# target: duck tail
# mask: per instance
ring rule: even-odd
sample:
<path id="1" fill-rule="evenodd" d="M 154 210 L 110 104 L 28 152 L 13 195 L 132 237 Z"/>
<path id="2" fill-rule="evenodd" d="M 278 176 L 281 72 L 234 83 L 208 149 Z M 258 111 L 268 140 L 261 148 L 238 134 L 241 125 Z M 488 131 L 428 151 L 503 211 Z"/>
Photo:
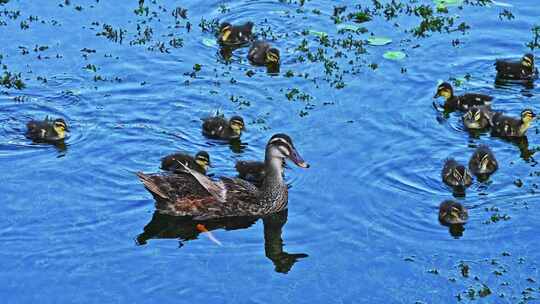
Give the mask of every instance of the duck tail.
<path id="1" fill-rule="evenodd" d="M 140 172 L 136 172 L 136 174 L 140 180 L 144 185 L 148 191 L 152 193 L 154 196 L 165 200 L 170 198 L 168 196 L 163 193 L 157 184 L 153 181 L 152 176 L 144 174 L 145 173 Z"/>

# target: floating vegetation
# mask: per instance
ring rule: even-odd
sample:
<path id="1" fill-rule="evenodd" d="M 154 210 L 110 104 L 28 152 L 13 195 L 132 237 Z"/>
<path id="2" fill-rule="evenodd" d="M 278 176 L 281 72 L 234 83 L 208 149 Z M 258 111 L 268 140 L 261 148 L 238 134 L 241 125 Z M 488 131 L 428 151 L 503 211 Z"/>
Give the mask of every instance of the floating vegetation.
<path id="1" fill-rule="evenodd" d="M 388 51 L 383 54 L 384 59 L 385 58 L 391 60 L 401 60 L 405 58 L 406 56 L 406 54 L 404 52 L 400 51 Z"/>
<path id="2" fill-rule="evenodd" d="M 96 36 L 103 36 L 112 41 L 117 42 L 121 44 L 127 31 L 122 29 L 114 29 L 113 26 L 107 24 L 103 24 L 103 31 L 99 33 L 96 34 Z"/>
<path id="3" fill-rule="evenodd" d="M 0 78 L 0 86 L 2 86 L 9 89 L 10 88 L 14 88 L 20 90 L 26 87 L 21 77 L 21 73 L 12 73 L 8 71 L 4 71 L 2 76 Z"/>
<path id="4" fill-rule="evenodd" d="M 531 41 L 526 44 L 526 46 L 532 50 L 537 49 L 535 48 L 540 48 L 540 27 L 539 25 L 535 25 L 531 30 L 532 34 L 533 32 L 533 37 Z"/>
<path id="5" fill-rule="evenodd" d="M 389 44 L 392 42 L 392 39 L 386 37 L 382 37 L 372 36 L 367 39 L 367 41 L 370 45 L 377 46 L 381 46 Z"/>

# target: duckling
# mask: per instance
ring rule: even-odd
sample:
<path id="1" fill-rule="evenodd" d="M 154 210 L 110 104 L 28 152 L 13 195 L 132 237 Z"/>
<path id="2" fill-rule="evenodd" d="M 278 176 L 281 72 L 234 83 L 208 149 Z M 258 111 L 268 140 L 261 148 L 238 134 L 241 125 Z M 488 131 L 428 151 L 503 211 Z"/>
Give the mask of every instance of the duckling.
<path id="1" fill-rule="evenodd" d="M 534 66 L 534 55 L 529 53 L 523 56 L 519 62 L 506 60 L 497 60 L 495 64 L 497 72 L 497 78 L 511 80 L 532 80 L 536 77 L 538 72 Z"/>
<path id="2" fill-rule="evenodd" d="M 218 42 L 223 45 L 233 46 L 237 46 L 242 45 L 248 42 L 252 39 L 252 31 L 254 24 L 251 22 L 247 22 L 242 25 L 234 26 L 227 22 L 221 24 L 218 38 Z"/>
<path id="3" fill-rule="evenodd" d="M 63 118 L 59 118 L 52 120 L 47 117 L 42 121 L 31 120 L 27 124 L 27 128 L 26 137 L 35 141 L 59 141 L 64 139 L 66 134 L 64 133 L 69 132 L 68 127 L 66 123 Z"/>
<path id="4" fill-rule="evenodd" d="M 264 66 L 262 65 L 271 66 L 279 66 L 280 62 L 280 53 L 278 49 L 272 47 L 268 42 L 264 41 L 255 41 L 252 45 L 248 53 L 248 58 L 252 64 L 257 65 Z"/>
<path id="5" fill-rule="evenodd" d="M 468 169 L 464 166 L 460 164 L 456 161 L 451 158 L 446 160 L 441 174 L 442 179 L 444 183 L 453 188 L 454 192 L 457 194 L 464 194 L 465 189 L 472 184 L 472 177 Z"/>
<path id="6" fill-rule="evenodd" d="M 265 166 L 264 162 L 260 161 L 237 161 L 235 167 L 237 171 L 240 178 L 250 182 L 259 188 L 261 186 L 265 176 Z"/>
<path id="7" fill-rule="evenodd" d="M 471 157 L 468 166 L 470 171 L 480 179 L 486 179 L 493 173 L 498 169 L 498 163 L 494 155 L 488 146 L 484 145 L 480 145 L 475 151 Z"/>
<path id="8" fill-rule="evenodd" d="M 217 116 L 210 117 L 203 119 L 202 131 L 204 135 L 210 138 L 227 140 L 239 138 L 242 132 L 245 128 L 244 121 L 242 117 L 238 116 L 233 116 L 230 120 L 226 120 L 222 115 L 215 115 Z"/>
<path id="9" fill-rule="evenodd" d="M 494 114 L 491 120 L 492 131 L 494 135 L 502 137 L 506 137 L 510 138 L 521 137 L 525 136 L 527 131 L 530 126 L 531 121 L 537 116 L 531 109 L 524 109 L 521 113 L 521 118 L 519 119 L 503 115 L 502 113 L 498 113 Z"/>
<path id="10" fill-rule="evenodd" d="M 180 163 L 184 164 L 191 169 L 196 171 L 202 174 L 206 174 L 207 170 L 210 165 L 210 159 L 209 154 L 205 151 L 200 151 L 193 157 L 184 153 L 178 153 L 172 154 L 162 158 L 161 167 L 164 170 L 174 172 L 181 171 L 183 172 L 184 170 Z"/>
<path id="11" fill-rule="evenodd" d="M 437 91 L 433 98 L 437 98 L 441 96 L 445 97 L 444 109 L 447 111 L 453 111 L 457 110 L 462 111 L 466 111 L 473 106 L 488 106 L 492 103 L 493 97 L 487 95 L 474 93 L 467 93 L 459 96 L 455 96 L 453 90 L 452 86 L 447 82 L 443 82 L 438 86 Z"/>
<path id="12" fill-rule="evenodd" d="M 465 224 L 468 219 L 468 210 L 461 204 L 457 202 L 450 200 L 445 200 L 440 204 L 439 209 L 439 219 L 440 223 L 446 226 L 455 225 L 460 225 Z"/>
<path id="13" fill-rule="evenodd" d="M 472 130 L 479 130 L 484 129 L 490 126 L 490 121 L 493 115 L 493 113 L 489 106 L 473 106 L 467 111 L 463 114 L 462 119 L 464 125 L 467 129 Z"/>

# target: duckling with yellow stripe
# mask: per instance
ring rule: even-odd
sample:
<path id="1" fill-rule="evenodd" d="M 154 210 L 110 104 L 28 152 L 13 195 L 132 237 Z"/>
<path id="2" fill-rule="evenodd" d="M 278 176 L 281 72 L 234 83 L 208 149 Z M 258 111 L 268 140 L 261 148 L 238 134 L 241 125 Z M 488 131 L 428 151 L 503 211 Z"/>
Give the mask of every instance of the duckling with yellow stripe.
<path id="1" fill-rule="evenodd" d="M 537 79 L 538 72 L 534 65 L 534 55 L 530 53 L 523 55 L 523 57 L 518 61 L 503 60 L 501 59 L 497 60 L 495 64 L 497 72 L 497 79 L 510 80 L 523 80 L 527 81 Z"/>
<path id="2" fill-rule="evenodd" d="M 264 41 L 255 41 L 252 45 L 248 53 L 248 58 L 251 63 L 255 65 L 261 66 L 278 67 L 280 64 L 280 53 L 278 49 L 271 46 L 268 42 Z"/>
<path id="3" fill-rule="evenodd" d="M 240 138 L 242 132 L 245 128 L 244 121 L 242 117 L 238 116 L 234 116 L 229 120 L 225 119 L 223 115 L 218 115 L 210 117 L 203 119 L 202 131 L 203 135 L 213 139 L 220 139 L 227 140 Z"/>
<path id="4" fill-rule="evenodd" d="M 35 141 L 59 141 L 64 139 L 66 135 L 66 132 L 69 132 L 67 124 L 63 118 L 59 118 L 52 120 L 47 117 L 41 121 L 32 120 L 27 123 L 27 128 L 26 137 Z"/>
<path id="5" fill-rule="evenodd" d="M 219 33 L 218 37 L 218 41 L 221 45 L 233 47 L 236 46 L 241 46 L 251 41 L 253 36 L 252 31 L 254 24 L 251 22 L 247 22 L 244 24 L 235 26 L 227 22 L 221 24 Z"/>
<path id="6" fill-rule="evenodd" d="M 207 170 L 210 165 L 210 158 L 209 154 L 205 151 L 200 151 L 193 157 L 185 153 L 178 153 L 172 154 L 162 158 L 161 167 L 164 170 L 174 172 L 183 172 L 185 171 L 182 165 L 183 164 L 191 169 L 196 171 L 202 174 L 206 174 Z"/>
<path id="7" fill-rule="evenodd" d="M 494 114 L 491 120 L 492 133 L 496 136 L 510 138 L 524 137 L 532 121 L 535 119 L 536 115 L 531 109 L 525 109 L 521 112 L 520 119 L 503 115 L 502 113 L 498 113 Z"/>
<path id="8" fill-rule="evenodd" d="M 444 110 L 450 112 L 458 110 L 463 112 L 468 110 L 474 106 L 488 106 L 492 104 L 493 97 L 487 95 L 474 93 L 466 93 L 462 95 L 456 96 L 451 85 L 451 84 L 444 82 L 437 87 L 437 91 L 433 98 L 445 97 Z"/>

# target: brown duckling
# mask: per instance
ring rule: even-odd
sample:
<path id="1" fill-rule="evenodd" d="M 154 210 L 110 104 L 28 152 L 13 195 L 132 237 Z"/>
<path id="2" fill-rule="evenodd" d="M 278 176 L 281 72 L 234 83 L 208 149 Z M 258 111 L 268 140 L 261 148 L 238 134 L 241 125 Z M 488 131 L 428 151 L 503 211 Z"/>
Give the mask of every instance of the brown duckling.
<path id="1" fill-rule="evenodd" d="M 490 126 L 490 122 L 493 114 L 489 106 L 472 106 L 463 114 L 462 119 L 464 126 L 469 130 L 480 130 L 488 128 Z"/>
<path id="2" fill-rule="evenodd" d="M 521 113 L 521 118 L 519 119 L 503 115 L 502 113 L 495 113 L 491 120 L 492 133 L 497 136 L 501 137 L 512 138 L 521 137 L 525 136 L 530 124 L 534 119 L 537 115 L 530 109 L 524 109 Z"/>
<path id="3" fill-rule="evenodd" d="M 245 128 L 244 121 L 242 117 L 238 116 L 234 116 L 229 120 L 225 119 L 223 115 L 215 115 L 217 116 L 210 117 L 203 119 L 202 134 L 210 138 L 227 140 L 240 138 L 242 132 Z"/>
<path id="4" fill-rule="evenodd" d="M 63 140 L 65 138 L 66 132 L 69 132 L 67 124 L 62 118 L 58 118 L 53 120 L 47 117 L 42 121 L 31 120 L 27 124 L 27 128 L 26 137 L 35 141 L 51 141 L 51 142 Z"/>
<path id="5" fill-rule="evenodd" d="M 251 22 L 247 22 L 244 24 L 235 26 L 227 22 L 221 24 L 219 33 L 218 37 L 218 41 L 221 45 L 230 46 L 239 46 L 249 42 L 252 38 L 252 31 L 254 24 Z"/>
<path id="6" fill-rule="evenodd" d="M 193 157 L 184 153 L 178 153 L 172 154 L 162 158 L 161 163 L 161 168 L 164 170 L 174 172 L 180 171 L 184 171 L 183 167 L 180 163 L 184 164 L 191 169 L 196 171 L 202 174 L 206 174 L 207 170 L 210 165 L 210 158 L 209 154 L 205 151 L 200 151 Z"/>
<path id="7" fill-rule="evenodd" d="M 265 166 L 264 162 L 260 161 L 237 161 L 235 167 L 237 171 L 240 178 L 250 182 L 259 188 L 261 186 L 265 176 Z"/>
<path id="8" fill-rule="evenodd" d="M 440 223 L 446 226 L 455 225 L 460 225 L 465 224 L 468 219 L 468 210 L 461 204 L 457 202 L 450 200 L 445 200 L 440 204 L 439 209 L 439 219 Z"/>
<path id="9" fill-rule="evenodd" d="M 447 82 L 443 82 L 438 86 L 437 91 L 433 98 L 437 98 L 441 96 L 445 97 L 444 109 L 447 111 L 453 111 L 457 110 L 462 111 L 466 111 L 470 108 L 474 106 L 488 106 L 492 103 L 493 97 L 487 95 L 474 93 L 468 93 L 458 96 L 454 95 L 453 89 L 451 85 Z"/>
<path id="10" fill-rule="evenodd" d="M 466 188 L 472 184 L 472 177 L 468 169 L 453 159 L 449 157 L 445 162 L 441 175 L 443 182 L 454 189 L 455 194 L 463 195 Z"/>
<path id="11" fill-rule="evenodd" d="M 248 53 L 248 58 L 252 64 L 262 66 L 279 66 L 280 62 L 280 54 L 279 50 L 271 46 L 268 42 L 264 41 L 255 41 L 252 45 Z"/>
<path id="12" fill-rule="evenodd" d="M 484 145 L 480 145 L 475 151 L 471 157 L 468 166 L 470 171 L 480 179 L 486 179 L 493 173 L 498 169 L 498 163 L 494 155 L 488 146 Z"/>
<path id="13" fill-rule="evenodd" d="M 534 55 L 529 53 L 523 56 L 520 61 L 497 60 L 495 64 L 497 72 L 497 79 L 516 80 L 532 80 L 537 77 L 538 72 L 534 66 Z"/>

